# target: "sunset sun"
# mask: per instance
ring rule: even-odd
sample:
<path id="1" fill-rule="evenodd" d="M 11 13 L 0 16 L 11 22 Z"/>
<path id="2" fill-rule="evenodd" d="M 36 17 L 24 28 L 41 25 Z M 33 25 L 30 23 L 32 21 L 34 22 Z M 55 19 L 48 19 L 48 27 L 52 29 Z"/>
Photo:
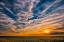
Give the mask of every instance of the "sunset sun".
<path id="1" fill-rule="evenodd" d="M 48 33 L 46 34 L 50 33 L 50 30 L 44 30 L 44 33 Z"/>

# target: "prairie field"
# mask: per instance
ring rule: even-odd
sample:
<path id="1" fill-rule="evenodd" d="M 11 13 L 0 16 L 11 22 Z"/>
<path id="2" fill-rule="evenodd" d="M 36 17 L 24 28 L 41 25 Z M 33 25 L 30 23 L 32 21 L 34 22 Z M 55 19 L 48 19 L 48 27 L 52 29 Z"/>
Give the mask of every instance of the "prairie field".
<path id="1" fill-rule="evenodd" d="M 64 36 L 0 36 L 0 42 L 64 42 Z"/>

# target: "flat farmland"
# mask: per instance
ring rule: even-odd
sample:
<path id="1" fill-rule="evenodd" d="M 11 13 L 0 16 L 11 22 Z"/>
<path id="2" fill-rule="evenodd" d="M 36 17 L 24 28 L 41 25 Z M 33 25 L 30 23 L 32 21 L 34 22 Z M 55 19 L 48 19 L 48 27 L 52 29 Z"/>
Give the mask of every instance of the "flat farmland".
<path id="1" fill-rule="evenodd" d="M 64 42 L 64 36 L 0 36 L 0 42 Z"/>

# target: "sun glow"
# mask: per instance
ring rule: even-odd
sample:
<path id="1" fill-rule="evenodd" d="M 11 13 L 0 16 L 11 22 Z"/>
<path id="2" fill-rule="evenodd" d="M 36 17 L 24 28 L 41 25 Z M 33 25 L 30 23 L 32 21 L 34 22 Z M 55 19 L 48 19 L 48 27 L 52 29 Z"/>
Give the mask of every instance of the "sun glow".
<path id="1" fill-rule="evenodd" d="M 50 33 L 50 30 L 44 30 L 44 33 L 48 33 L 46 34 Z"/>

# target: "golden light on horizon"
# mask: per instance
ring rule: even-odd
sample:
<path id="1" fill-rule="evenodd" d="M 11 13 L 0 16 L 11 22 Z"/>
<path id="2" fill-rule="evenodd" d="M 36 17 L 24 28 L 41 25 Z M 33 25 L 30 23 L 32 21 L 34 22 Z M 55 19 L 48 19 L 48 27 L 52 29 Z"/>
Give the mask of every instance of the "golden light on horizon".
<path id="1" fill-rule="evenodd" d="M 44 33 L 48 34 L 49 32 L 50 34 L 50 30 L 44 30 Z"/>

